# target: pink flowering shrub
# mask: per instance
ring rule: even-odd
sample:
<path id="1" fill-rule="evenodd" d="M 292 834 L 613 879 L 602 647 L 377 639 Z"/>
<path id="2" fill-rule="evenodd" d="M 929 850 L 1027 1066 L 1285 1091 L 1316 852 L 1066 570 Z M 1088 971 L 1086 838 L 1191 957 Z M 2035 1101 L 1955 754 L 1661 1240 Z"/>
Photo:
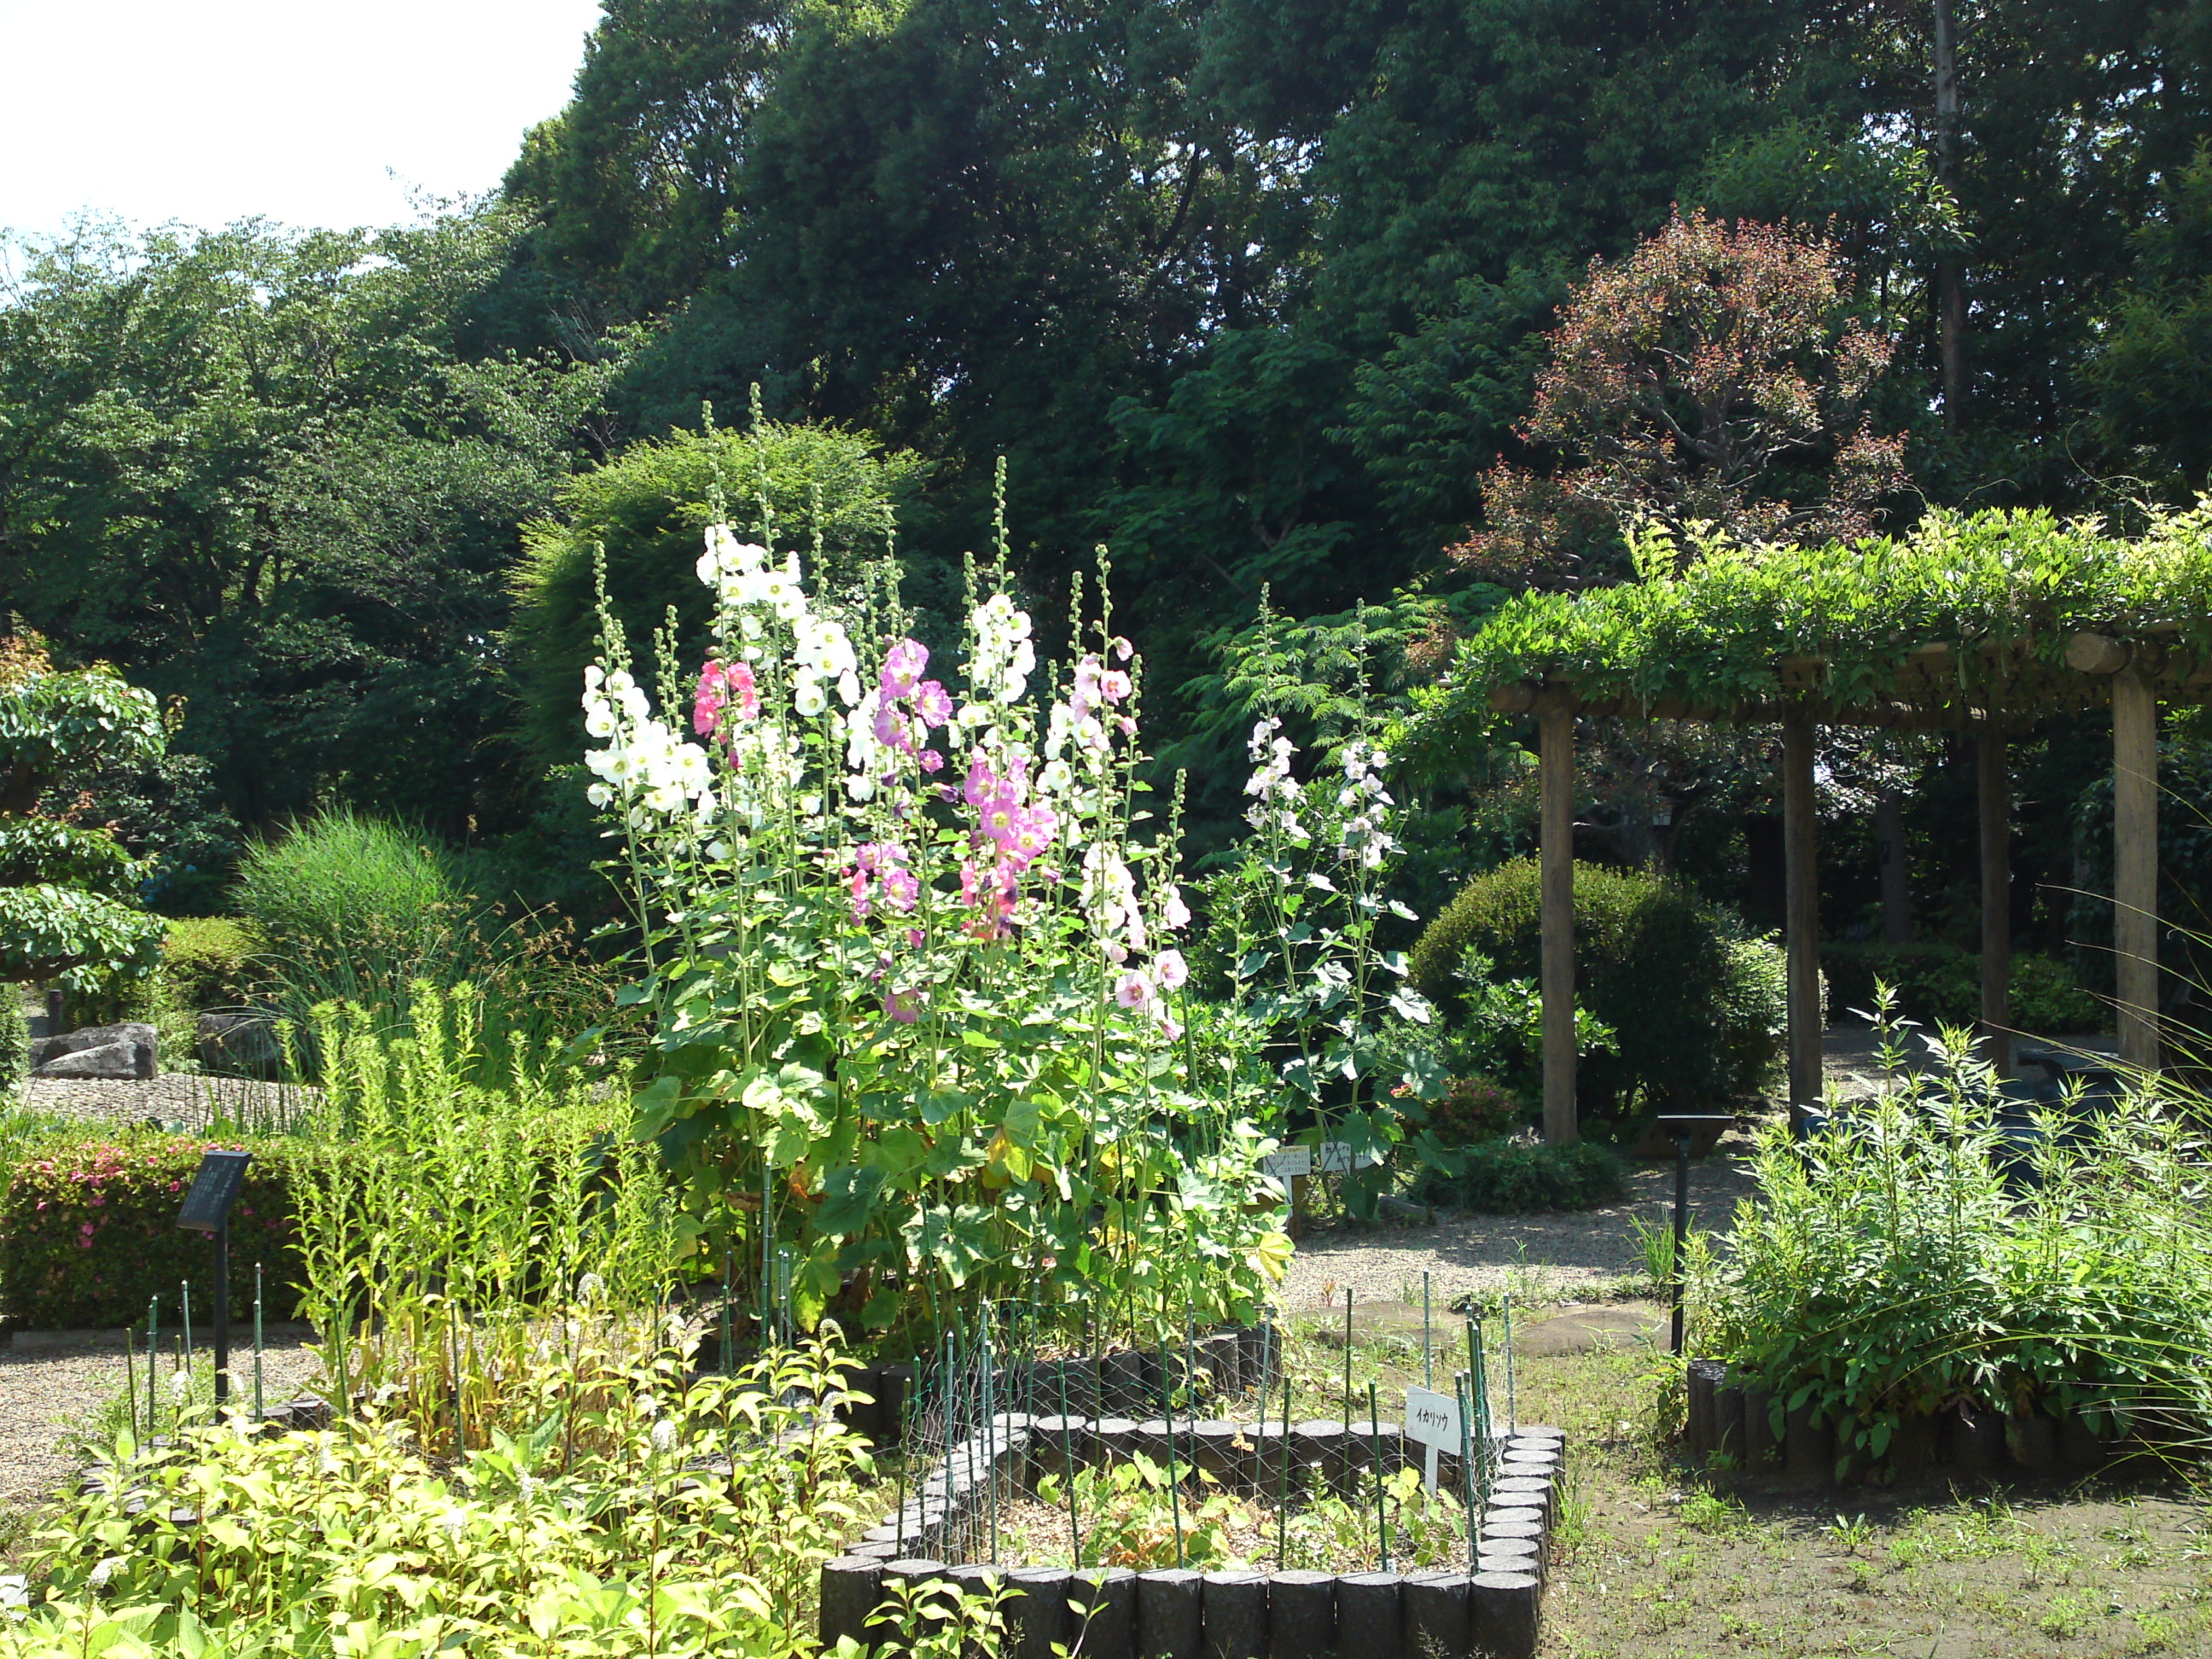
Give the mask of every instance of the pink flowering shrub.
<path id="1" fill-rule="evenodd" d="M 211 1315 L 210 1245 L 205 1235 L 178 1230 L 174 1221 L 204 1149 L 218 1143 L 143 1130 L 48 1142 L 0 1175 L 0 1311 L 19 1328 L 116 1328 L 145 1318 L 149 1298 L 161 1297 L 164 1328 L 177 1324 L 179 1281 L 192 1283 L 196 1322 Z M 233 1316 L 251 1318 L 255 1261 L 264 1265 L 265 1318 L 292 1318 L 300 1272 L 289 1178 L 295 1153 L 289 1142 L 247 1142 L 255 1157 L 232 1215 L 231 1261 Z"/>

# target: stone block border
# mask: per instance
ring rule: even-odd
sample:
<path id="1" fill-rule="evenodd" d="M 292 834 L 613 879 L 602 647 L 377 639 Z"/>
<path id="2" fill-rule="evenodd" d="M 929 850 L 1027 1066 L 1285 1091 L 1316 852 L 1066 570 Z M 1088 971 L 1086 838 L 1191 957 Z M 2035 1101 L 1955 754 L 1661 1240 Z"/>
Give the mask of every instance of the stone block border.
<path id="1" fill-rule="evenodd" d="M 903 1510 L 890 1515 L 822 1570 L 820 1635 L 826 1649 L 846 1635 L 869 1648 L 891 1638 L 883 1612 L 887 1584 L 950 1584 L 974 1592 L 998 1583 L 1007 1593 L 1006 1659 L 1050 1659 L 1055 1644 L 1096 1659 L 1532 1659 L 1538 1640 L 1547 1559 L 1564 1468 L 1565 1436 L 1556 1428 L 1524 1425 L 1504 1436 L 1481 1518 L 1473 1572 L 1203 1572 L 1189 1570 L 1011 1568 L 939 1559 L 932 1553 L 997 1480 L 1032 1486 L 1040 1474 L 1165 1446 L 1167 1422 L 1005 1413 L 950 1449 Z M 1405 1452 L 1396 1424 L 1346 1437 L 1340 1420 L 1291 1425 L 1291 1456 L 1310 1480 L 1350 1483 L 1376 1464 L 1395 1468 Z M 1241 1437 L 1263 1456 L 1282 1437 L 1244 1424 L 1176 1424 L 1176 1443 L 1233 1489 L 1255 1490 L 1249 1460 L 1239 1468 L 1234 1443 Z"/>

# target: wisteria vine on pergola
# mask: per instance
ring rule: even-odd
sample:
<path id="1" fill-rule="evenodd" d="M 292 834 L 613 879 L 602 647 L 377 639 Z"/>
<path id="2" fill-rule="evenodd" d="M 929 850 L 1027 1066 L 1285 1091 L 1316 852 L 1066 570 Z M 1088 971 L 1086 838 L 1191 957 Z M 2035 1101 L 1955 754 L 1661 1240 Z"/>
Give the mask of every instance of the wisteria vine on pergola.
<path id="1" fill-rule="evenodd" d="M 1638 580 L 1606 589 L 1518 595 L 1461 646 L 1446 680 L 1423 695 L 1413 737 L 1439 748 L 1501 712 L 1538 714 L 1543 729 L 1547 1134 L 1572 1136 L 1571 847 L 1573 722 L 1587 716 L 1781 723 L 1784 731 L 1785 843 L 1790 853 L 1790 1095 L 1801 1105 L 1818 1099 L 1820 1024 L 1812 802 L 1814 733 L 1820 724 L 1972 730 L 1981 744 L 1984 885 L 1984 1026 L 2002 1055 L 2009 987 L 2006 891 L 2005 748 L 2010 732 L 2044 715 L 2109 704 L 2115 721 L 2115 943 L 2123 1055 L 2142 1066 L 2156 1060 L 2156 705 L 2212 699 L 2212 502 L 2155 517 L 2134 538 L 2039 512 L 1930 513 L 1906 534 L 1822 546 L 1743 545 L 1714 536 L 1683 543 L 1656 528 L 1632 538 Z"/>

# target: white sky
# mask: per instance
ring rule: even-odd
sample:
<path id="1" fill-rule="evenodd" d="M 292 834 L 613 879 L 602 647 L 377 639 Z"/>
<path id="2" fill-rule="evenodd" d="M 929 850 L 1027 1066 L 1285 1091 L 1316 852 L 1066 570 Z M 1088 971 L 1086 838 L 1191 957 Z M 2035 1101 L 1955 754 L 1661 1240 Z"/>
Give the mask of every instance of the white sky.
<path id="1" fill-rule="evenodd" d="M 528 127 L 562 108 L 599 8 L 596 0 L 0 0 L 0 226 L 31 234 L 55 230 L 80 209 L 117 214 L 138 224 L 221 225 L 255 213 L 294 225 L 377 225 L 410 220 L 410 185 L 448 197 L 496 185 Z"/>

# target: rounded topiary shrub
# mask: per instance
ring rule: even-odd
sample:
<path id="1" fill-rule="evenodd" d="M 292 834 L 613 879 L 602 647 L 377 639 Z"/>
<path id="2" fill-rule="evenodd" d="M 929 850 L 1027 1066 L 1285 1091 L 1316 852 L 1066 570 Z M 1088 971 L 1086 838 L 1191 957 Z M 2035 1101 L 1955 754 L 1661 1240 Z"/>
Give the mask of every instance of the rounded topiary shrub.
<path id="1" fill-rule="evenodd" d="M 1578 1093 L 1585 1108 L 1599 1113 L 1729 1106 L 1752 1097 L 1767 1084 L 1783 1054 L 1785 1014 L 1781 953 L 1768 942 L 1745 938 L 1730 919 L 1655 875 L 1577 862 L 1574 871 L 1576 978 L 1578 998 L 1615 1036 L 1612 1052 L 1585 1054 L 1577 1068 Z M 1536 980 L 1540 969 L 1540 873 L 1537 860 L 1524 858 L 1474 879 L 1425 930 L 1411 956 L 1411 978 L 1449 1020 L 1464 1004 L 1463 964 L 1471 952 L 1487 959 L 1498 977 Z"/>

